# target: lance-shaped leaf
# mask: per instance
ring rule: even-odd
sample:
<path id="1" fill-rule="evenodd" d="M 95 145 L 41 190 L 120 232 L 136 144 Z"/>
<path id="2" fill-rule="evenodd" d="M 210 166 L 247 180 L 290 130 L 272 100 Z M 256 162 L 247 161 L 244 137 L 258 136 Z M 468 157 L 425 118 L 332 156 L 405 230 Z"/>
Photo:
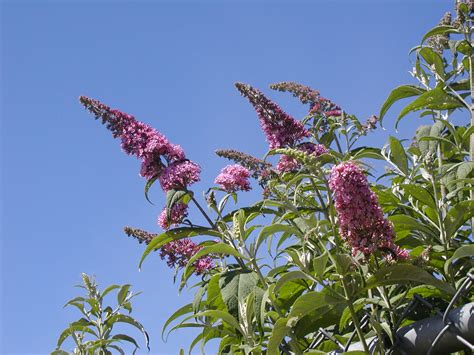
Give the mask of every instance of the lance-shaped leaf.
<path id="1" fill-rule="evenodd" d="M 156 176 L 147 181 L 147 182 L 145 186 L 144 191 L 145 197 L 148 202 L 153 205 L 153 204 L 149 198 L 148 194 L 149 190 L 154 183 L 158 178 L 158 176 Z"/>
<path id="2" fill-rule="evenodd" d="M 191 200 L 193 196 L 193 192 L 191 191 L 175 190 L 170 190 L 167 192 L 166 199 L 166 207 L 167 219 L 170 220 L 171 216 L 171 212 L 174 205 L 179 202 L 182 202 L 186 204 Z"/>
<path id="3" fill-rule="evenodd" d="M 393 104 L 398 101 L 402 99 L 423 94 L 426 90 L 423 89 L 416 86 L 410 85 L 405 85 L 397 87 L 393 90 L 385 101 L 382 106 L 379 115 L 381 121 L 386 113 Z"/>
<path id="4" fill-rule="evenodd" d="M 190 303 L 183 306 L 176 311 L 168 318 L 163 326 L 162 331 L 162 338 L 164 341 L 164 334 L 169 324 L 181 316 L 193 312 L 193 308 L 191 303 Z"/>
<path id="5" fill-rule="evenodd" d="M 427 63 L 431 66 L 433 66 L 436 72 L 440 77 L 444 78 L 445 75 L 444 70 L 444 64 L 443 60 L 439 54 L 435 52 L 432 48 L 428 47 L 424 47 L 419 50 L 419 53 Z"/>
<path id="6" fill-rule="evenodd" d="M 151 252 L 156 250 L 160 248 L 171 241 L 199 235 L 206 235 L 219 237 L 221 235 L 214 230 L 208 228 L 198 227 L 183 227 L 181 228 L 176 228 L 165 232 L 155 237 L 151 240 L 143 254 L 139 263 L 139 267 L 140 269 L 144 260 Z"/>
<path id="7" fill-rule="evenodd" d="M 462 201 L 457 204 L 450 209 L 446 216 L 444 220 L 444 224 L 447 238 L 452 237 L 470 218 L 474 217 L 474 200 L 468 201 Z"/>
<path id="8" fill-rule="evenodd" d="M 413 265 L 405 264 L 394 264 L 381 268 L 372 276 L 367 280 L 365 289 L 370 289 L 376 287 L 396 284 L 411 283 L 409 282 L 434 286 L 449 295 L 454 295 L 455 289 L 447 283 L 437 279 L 421 268 Z"/>
<path id="9" fill-rule="evenodd" d="M 446 92 L 440 87 L 437 87 L 434 89 L 426 92 L 421 95 L 411 103 L 404 108 L 400 113 L 397 119 L 396 124 L 396 128 L 400 120 L 409 113 L 423 109 L 442 110 L 449 110 L 461 107 L 463 107 L 463 103 L 456 97 L 451 95 Z"/>
<path id="10" fill-rule="evenodd" d="M 459 33 L 458 29 L 452 26 L 445 25 L 441 25 L 433 28 L 424 35 L 422 39 L 421 43 L 423 43 L 429 38 L 438 35 L 442 35 L 452 33 Z"/>
<path id="11" fill-rule="evenodd" d="M 238 317 L 239 302 L 243 302 L 250 293 L 257 287 L 258 277 L 255 272 L 234 271 L 234 270 L 222 274 L 219 280 L 219 285 L 222 298 L 230 314 Z"/>
<path id="12" fill-rule="evenodd" d="M 394 164 L 406 175 L 408 175 L 408 159 L 404 148 L 399 140 L 392 136 L 389 137 L 389 142 L 391 154 L 391 159 Z"/>
<path id="13" fill-rule="evenodd" d="M 446 262 L 444 268 L 445 272 L 448 273 L 450 265 L 451 265 L 453 261 L 460 258 L 468 257 L 473 257 L 474 255 L 474 244 L 469 244 L 471 245 L 464 245 L 458 248 L 451 257 Z"/>
<path id="14" fill-rule="evenodd" d="M 126 323 L 131 325 L 140 330 L 141 332 L 144 336 L 147 348 L 150 350 L 149 345 L 149 338 L 148 334 L 142 324 L 133 318 L 127 315 L 119 314 L 117 314 L 113 316 L 106 322 L 110 325 L 114 324 L 115 323 Z"/>

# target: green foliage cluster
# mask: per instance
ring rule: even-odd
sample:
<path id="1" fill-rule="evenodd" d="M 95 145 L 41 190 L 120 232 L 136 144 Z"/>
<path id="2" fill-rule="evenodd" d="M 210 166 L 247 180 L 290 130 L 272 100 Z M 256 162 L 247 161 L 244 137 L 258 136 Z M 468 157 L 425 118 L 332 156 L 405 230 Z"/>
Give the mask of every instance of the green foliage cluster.
<path id="1" fill-rule="evenodd" d="M 134 347 L 133 353 L 140 348 L 137 341 L 132 337 L 126 334 L 113 334 L 113 327 L 121 323 L 127 324 L 136 328 L 144 335 L 147 348 L 149 343 L 149 338 L 147 333 L 142 325 L 130 315 L 132 308 L 131 299 L 140 293 L 131 293 L 129 284 L 123 285 L 113 285 L 109 286 L 100 292 L 94 279 L 83 273 L 82 278 L 83 284 L 77 286 L 85 290 L 85 297 L 79 296 L 72 299 L 66 303 L 64 307 L 72 306 L 79 310 L 82 315 L 80 319 L 71 323 L 60 335 L 57 344 L 57 348 L 51 355 L 65 355 L 70 353 L 60 349 L 67 338 L 73 338 L 75 345 L 72 354 L 84 355 L 93 354 L 98 354 L 103 355 L 112 354 L 112 349 L 123 355 L 126 353 L 119 344 L 124 342 L 129 343 Z M 117 290 L 116 302 L 118 303 L 114 307 L 108 306 L 104 306 L 103 300 L 109 293 Z"/>

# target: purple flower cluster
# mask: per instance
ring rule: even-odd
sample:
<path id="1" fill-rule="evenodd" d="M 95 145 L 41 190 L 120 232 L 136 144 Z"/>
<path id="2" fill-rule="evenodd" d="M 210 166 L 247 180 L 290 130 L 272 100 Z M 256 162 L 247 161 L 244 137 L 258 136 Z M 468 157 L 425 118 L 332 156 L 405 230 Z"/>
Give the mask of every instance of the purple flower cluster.
<path id="1" fill-rule="evenodd" d="M 393 240 L 395 236 L 392 226 L 389 221 L 385 219 L 376 195 L 370 188 L 366 177 L 362 170 L 352 162 L 345 162 L 333 167 L 330 178 L 329 183 L 330 188 L 334 194 L 335 206 L 338 216 L 341 236 L 347 241 L 352 248 L 353 255 L 359 251 L 367 256 L 373 253 L 377 250 L 381 251 L 388 259 L 404 259 L 408 257 L 408 250 L 401 249 L 394 244 Z"/>
<path id="2" fill-rule="evenodd" d="M 98 118 L 101 118 L 102 122 L 112 133 L 115 138 L 120 138 L 123 151 L 130 155 L 134 155 L 142 161 L 140 175 L 148 179 L 151 179 L 160 173 L 164 165 L 161 158 L 163 157 L 168 164 L 183 160 L 185 156 L 183 149 L 178 145 L 171 144 L 165 136 L 152 127 L 142 122 L 136 120 L 133 116 L 107 106 L 96 100 L 81 95 L 80 101 L 86 108 Z"/>
<path id="3" fill-rule="evenodd" d="M 163 171 L 159 178 L 161 186 L 164 191 L 168 191 L 172 189 L 182 190 L 187 188 L 187 186 L 199 181 L 200 177 L 199 176 L 201 170 L 199 166 L 191 161 L 187 160 L 182 160 L 184 161 L 175 162 L 168 165 Z"/>
<path id="4" fill-rule="evenodd" d="M 238 164 L 230 165 L 223 168 L 218 176 L 216 177 L 215 182 L 216 184 L 221 185 L 222 188 L 228 192 L 243 191 L 249 191 L 251 188 L 249 180 L 250 174 L 248 169 Z"/>
<path id="5" fill-rule="evenodd" d="M 333 116 L 340 116 L 342 113 L 341 108 L 330 100 L 320 96 L 320 92 L 316 90 L 304 85 L 292 82 L 283 82 L 279 83 L 273 84 L 269 87 L 275 90 L 292 93 L 293 96 L 298 98 L 303 104 L 310 104 L 310 114 L 320 114 L 326 117 Z"/>
<path id="6" fill-rule="evenodd" d="M 283 92 L 290 92 L 293 96 L 298 98 L 301 102 L 301 103 L 305 104 L 309 103 L 311 105 L 318 101 L 320 97 L 320 93 L 316 90 L 311 88 L 311 87 L 300 84 L 293 82 L 282 82 L 278 83 L 272 84 L 270 86 L 271 89 L 276 90 Z"/>
<path id="7" fill-rule="evenodd" d="M 169 242 L 160 249 L 160 256 L 162 260 L 166 260 L 167 265 L 171 268 L 184 268 L 188 263 L 188 261 L 202 248 L 189 239 L 185 238 Z M 202 274 L 215 267 L 212 257 L 206 256 L 201 258 L 200 258 L 193 263 L 196 275 Z"/>
<path id="8" fill-rule="evenodd" d="M 363 125 L 362 123 L 361 132 L 363 134 L 367 134 L 368 132 L 373 130 L 376 129 L 377 124 L 379 120 L 379 119 L 377 116 L 373 115 L 369 117 Z"/>
<path id="9" fill-rule="evenodd" d="M 137 239 L 140 244 L 142 243 L 149 244 L 153 238 L 157 236 L 157 234 L 153 234 L 143 230 L 129 227 L 124 227 L 124 231 L 127 235 L 136 239 Z"/>
<path id="10" fill-rule="evenodd" d="M 286 155 L 282 155 L 279 160 L 276 166 L 276 170 L 281 173 L 293 171 L 298 170 L 301 166 L 299 162 L 295 159 L 291 157 Z M 299 145 L 297 149 L 313 155 L 317 157 L 329 151 L 324 145 L 320 144 L 316 144 L 308 142 L 306 142 Z"/>
<path id="11" fill-rule="evenodd" d="M 340 116 L 341 114 L 341 108 L 330 100 L 319 96 L 318 100 L 314 101 L 311 106 L 309 114 L 321 114 L 325 116 L 325 117 L 334 116 Z"/>
<path id="12" fill-rule="evenodd" d="M 167 210 L 165 207 L 158 217 L 157 222 L 159 226 L 165 230 L 167 230 L 172 226 L 180 224 L 183 220 L 188 214 L 188 205 L 183 203 L 176 203 L 171 209 L 169 218 L 168 220 L 168 215 Z"/>
<path id="13" fill-rule="evenodd" d="M 243 96 L 247 98 L 254 107 L 257 112 L 261 126 L 271 149 L 288 146 L 292 146 L 304 138 L 311 134 L 304 127 L 302 123 L 296 120 L 286 113 L 277 105 L 267 98 L 258 90 L 248 85 L 236 82 L 235 86 Z"/>
<path id="14" fill-rule="evenodd" d="M 120 138 L 122 148 L 128 155 L 134 155 L 141 160 L 140 175 L 149 180 L 157 177 L 164 192 L 174 189 L 186 190 L 189 185 L 199 181 L 200 167 L 187 159 L 183 150 L 179 145 L 170 143 L 166 137 L 151 126 L 136 120 L 133 116 L 111 108 L 98 101 L 81 95 L 80 100 L 84 107 L 101 120 L 112 133 L 115 138 Z M 158 219 L 160 226 L 166 229 L 181 222 L 187 213 L 187 206 L 179 203 L 170 214 L 163 212 Z M 171 216 L 171 220 L 167 222 L 167 214 Z"/>

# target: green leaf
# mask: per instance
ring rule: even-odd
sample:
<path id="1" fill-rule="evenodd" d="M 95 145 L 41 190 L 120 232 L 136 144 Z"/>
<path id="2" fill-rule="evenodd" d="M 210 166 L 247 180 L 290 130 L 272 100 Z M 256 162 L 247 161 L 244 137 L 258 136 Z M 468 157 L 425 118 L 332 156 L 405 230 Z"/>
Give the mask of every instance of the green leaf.
<path id="1" fill-rule="evenodd" d="M 188 203 L 190 199 L 191 199 L 193 195 L 192 192 L 188 191 L 178 190 L 170 190 L 167 192 L 166 199 L 166 208 L 168 221 L 171 217 L 171 212 L 174 205 L 181 201 L 184 203 Z"/>
<path id="2" fill-rule="evenodd" d="M 324 278 L 324 274 L 326 269 L 327 262 L 329 257 L 327 252 L 322 253 L 324 254 L 318 256 L 313 259 L 313 266 L 315 274 L 321 278 L 321 279 Z"/>
<path id="3" fill-rule="evenodd" d="M 148 194 L 149 190 L 154 183 L 158 178 L 158 176 L 156 176 L 147 181 L 146 186 L 145 184 L 144 192 L 146 200 L 151 204 L 154 205 L 149 198 Z"/>
<path id="4" fill-rule="evenodd" d="M 344 275 L 348 273 L 353 262 L 350 256 L 345 254 L 336 254 L 335 256 L 334 254 L 334 259 L 337 273 L 340 275 Z"/>
<path id="5" fill-rule="evenodd" d="M 187 320 L 192 318 L 203 317 L 209 317 L 215 319 L 214 322 L 218 320 L 221 320 L 240 332 L 242 334 L 244 334 L 241 328 L 239 323 L 232 315 L 225 311 L 215 310 L 207 310 L 185 318 L 183 322 Z"/>
<path id="6" fill-rule="evenodd" d="M 188 260 L 188 265 L 192 265 L 195 261 L 204 256 L 211 254 L 223 254 L 226 256 L 231 256 L 238 257 L 242 259 L 246 259 L 247 258 L 238 252 L 238 251 L 228 244 L 224 243 L 216 243 L 212 245 L 206 246 L 201 249 Z"/>
<path id="7" fill-rule="evenodd" d="M 125 284 L 127 285 L 123 285 L 117 295 L 117 301 L 120 306 L 125 300 L 128 294 L 129 289 L 131 285 L 129 284 Z"/>
<path id="8" fill-rule="evenodd" d="M 293 226 L 285 224 L 272 224 L 270 225 L 265 227 L 261 230 L 256 242 L 256 250 L 267 237 L 273 234 L 281 232 L 285 232 L 295 234 L 297 233 L 296 228 Z"/>
<path id="9" fill-rule="evenodd" d="M 468 201 L 462 201 L 457 204 L 450 209 L 446 216 L 444 220 L 444 224 L 447 238 L 451 238 L 470 218 L 474 217 L 474 200 Z"/>
<path id="10" fill-rule="evenodd" d="M 444 268 L 446 274 L 448 273 L 450 265 L 451 265 L 454 260 L 470 256 L 470 257 L 474 256 L 474 244 L 469 244 L 471 245 L 464 245 L 458 248 L 451 257 L 451 258 L 446 261 Z"/>
<path id="11" fill-rule="evenodd" d="M 436 203 L 434 199 L 428 190 L 419 185 L 410 184 L 406 184 L 402 186 L 402 187 L 407 194 L 408 192 L 408 195 L 413 197 L 417 200 L 430 207 L 434 209 L 438 209 Z"/>
<path id="12" fill-rule="evenodd" d="M 71 336 L 73 332 L 79 332 L 88 333 L 97 337 L 97 334 L 92 330 L 86 326 L 83 326 L 79 325 L 73 326 L 71 325 L 62 332 L 58 340 L 57 345 L 57 349 L 59 349 L 64 341 L 70 336 Z"/>
<path id="13" fill-rule="evenodd" d="M 432 90 L 426 92 L 421 95 L 403 109 L 400 113 L 397 119 L 396 124 L 396 128 L 400 120 L 410 112 L 417 111 L 422 109 L 443 110 L 449 110 L 461 107 L 463 107 L 463 103 L 457 98 L 447 93 L 440 87 L 437 87 Z"/>
<path id="14" fill-rule="evenodd" d="M 220 293 L 229 313 L 236 317 L 238 316 L 238 310 L 239 302 L 244 301 L 249 294 L 256 288 L 258 281 L 258 275 L 254 272 L 246 272 L 233 270 L 222 274 L 219 280 Z"/>
<path id="15" fill-rule="evenodd" d="M 168 325 L 175 320 L 181 316 L 185 314 L 193 312 L 193 308 L 191 303 L 190 303 L 183 306 L 176 311 L 168 318 L 163 326 L 162 331 L 162 338 L 164 341 L 164 334 Z"/>
<path id="16" fill-rule="evenodd" d="M 439 54 L 434 51 L 431 47 L 424 47 L 419 50 L 419 53 L 423 58 L 430 66 L 434 66 L 436 72 L 441 78 L 445 77 L 443 60 Z"/>
<path id="17" fill-rule="evenodd" d="M 160 248 L 171 241 L 187 238 L 199 235 L 206 235 L 219 237 L 220 233 L 208 228 L 200 227 L 184 227 L 180 228 L 176 228 L 165 232 L 155 237 L 151 240 L 143 254 L 139 263 L 139 270 L 144 260 L 151 252 L 156 250 Z"/>
<path id="18" fill-rule="evenodd" d="M 299 270 L 295 270 L 284 274 L 283 276 L 279 278 L 275 286 L 274 291 L 277 295 L 279 291 L 283 285 L 284 285 L 288 282 L 297 279 L 304 279 L 313 281 L 311 277 L 305 273 Z"/>
<path id="19" fill-rule="evenodd" d="M 441 25 L 433 28 L 424 35 L 422 39 L 421 43 L 425 42 L 428 38 L 433 36 L 446 34 L 451 33 L 455 33 L 459 31 L 456 28 L 452 26 L 447 26 Z"/>
<path id="20" fill-rule="evenodd" d="M 289 317 L 295 317 L 298 319 L 300 319 L 308 313 L 327 306 L 333 306 L 346 302 L 342 299 L 322 292 L 311 291 L 302 295 L 296 299 L 289 315 Z"/>
<path id="21" fill-rule="evenodd" d="M 404 148 L 399 140 L 392 136 L 389 136 L 389 141 L 391 153 L 391 159 L 400 170 L 406 175 L 408 175 L 408 161 L 406 153 Z"/>
<path id="22" fill-rule="evenodd" d="M 284 338 L 290 333 L 292 327 L 291 320 L 287 318 L 281 318 L 276 321 L 273 327 L 271 335 L 268 342 L 267 349 L 267 354 L 280 354 L 279 347 Z"/>
<path id="23" fill-rule="evenodd" d="M 228 244 L 224 243 L 216 243 L 211 245 L 206 246 L 201 249 L 189 259 L 186 266 L 185 266 L 181 280 L 180 289 L 184 287 L 188 279 L 191 275 L 194 268 L 194 263 L 200 258 L 210 254 L 223 254 L 226 256 L 233 256 L 242 259 L 247 260 L 247 258 L 238 252 L 238 251 Z"/>
<path id="24" fill-rule="evenodd" d="M 433 286 L 451 295 L 455 294 L 455 290 L 449 284 L 437 279 L 421 268 L 413 265 L 405 264 L 395 264 L 393 265 L 385 266 L 380 269 L 373 275 L 367 281 L 365 289 L 370 289 L 375 287 L 412 282 L 429 285 Z"/>
<path id="25" fill-rule="evenodd" d="M 425 90 L 415 86 L 411 85 L 404 85 L 398 87 L 393 90 L 383 104 L 379 114 L 380 120 L 382 120 L 386 113 L 389 109 L 395 102 L 400 100 L 404 98 L 421 95 Z"/>
<path id="26" fill-rule="evenodd" d="M 207 303 L 211 309 L 223 310 L 227 309 L 221 295 L 220 288 L 219 284 L 220 274 L 217 274 L 212 276 L 209 282 L 207 292 Z"/>
<path id="27" fill-rule="evenodd" d="M 430 125 L 425 125 L 417 128 L 416 133 L 416 141 L 418 142 L 418 146 L 422 154 L 426 154 L 429 150 L 429 142 L 423 141 L 421 140 L 422 138 L 430 135 L 431 127 Z"/>
<path id="28" fill-rule="evenodd" d="M 392 215 L 387 218 L 394 224 L 394 228 L 396 232 L 410 231 L 415 230 L 420 231 L 426 234 L 431 235 L 435 234 L 432 230 L 420 221 L 410 216 L 406 215 L 403 215 Z"/>
<path id="29" fill-rule="evenodd" d="M 121 287 L 118 285 L 111 285 L 109 286 L 105 289 L 104 290 L 101 295 L 100 298 L 102 299 L 109 293 L 113 290 Z"/>
<path id="30" fill-rule="evenodd" d="M 112 339 L 116 339 L 126 341 L 135 345 L 136 348 L 140 348 L 138 344 L 134 338 L 129 336 L 125 334 L 117 334 L 113 336 L 112 335 Z"/>
<path id="31" fill-rule="evenodd" d="M 112 324 L 120 322 L 129 324 L 135 327 L 141 331 L 144 336 L 146 345 L 146 346 L 150 351 L 149 344 L 149 338 L 148 334 L 142 324 L 137 321 L 133 318 L 127 315 L 119 314 L 117 314 L 113 316 L 107 321 L 108 324 Z"/>
<path id="32" fill-rule="evenodd" d="M 353 160 L 356 160 L 364 158 L 368 158 L 372 159 L 383 160 L 384 158 L 382 154 L 381 153 L 380 149 L 371 147 L 358 147 L 358 148 L 351 150 L 350 153 L 352 157 Z"/>
<path id="33" fill-rule="evenodd" d="M 469 57 L 470 56 L 472 55 L 472 47 L 468 41 L 466 40 L 462 40 L 464 41 L 460 41 L 456 46 L 456 50 L 461 53 Z"/>

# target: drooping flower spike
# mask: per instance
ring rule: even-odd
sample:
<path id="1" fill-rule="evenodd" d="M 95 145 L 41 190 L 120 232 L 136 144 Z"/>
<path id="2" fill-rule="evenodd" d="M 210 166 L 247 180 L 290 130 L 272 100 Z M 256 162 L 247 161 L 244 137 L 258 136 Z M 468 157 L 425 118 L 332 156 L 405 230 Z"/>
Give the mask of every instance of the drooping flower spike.
<path id="1" fill-rule="evenodd" d="M 335 205 L 339 221 L 339 229 L 341 237 L 346 240 L 351 247 L 354 254 L 361 251 L 366 257 L 378 250 L 389 259 L 404 259 L 408 257 L 408 252 L 400 248 L 394 244 L 393 240 L 395 236 L 392 225 L 384 216 L 376 195 L 370 188 L 366 176 L 358 166 L 352 162 L 344 162 L 332 168 L 329 185 L 334 195 Z"/>
<path id="2" fill-rule="evenodd" d="M 133 116 L 111 108 L 98 101 L 81 95 L 80 101 L 86 109 L 92 113 L 96 118 L 101 120 L 112 133 L 114 138 L 120 138 L 122 148 L 127 154 L 136 156 L 141 162 L 140 175 L 149 180 L 158 178 L 162 189 L 166 192 L 172 189 L 185 190 L 192 184 L 198 181 L 201 169 L 198 165 L 187 159 L 183 150 L 179 145 L 170 143 L 166 137 L 151 126 L 137 120 Z M 172 208 L 171 212 L 162 212 L 158 218 L 158 223 L 163 229 L 167 229 L 171 226 L 179 224 L 187 215 L 187 205 L 180 203 Z M 171 216 L 169 221 L 167 215 Z"/>
<path id="3" fill-rule="evenodd" d="M 165 136 L 152 127 L 142 122 L 136 120 L 134 116 L 127 114 L 103 104 L 99 101 L 81 95 L 80 101 L 86 109 L 92 113 L 96 118 L 101 120 L 112 133 L 114 138 L 120 138 L 123 151 L 130 155 L 134 155 L 142 161 L 140 175 L 149 180 L 160 173 L 164 166 L 162 158 L 169 164 L 185 159 L 185 155 L 183 150 L 179 145 L 171 144 Z"/>
<path id="4" fill-rule="evenodd" d="M 249 100 L 257 112 L 261 126 L 271 149 L 293 146 L 304 138 L 309 136 L 310 132 L 305 129 L 303 124 L 286 113 L 276 104 L 267 98 L 258 90 L 248 85 L 240 83 L 234 84 L 241 94 Z"/>
<path id="5" fill-rule="evenodd" d="M 271 84 L 269 88 L 283 92 L 290 92 L 293 96 L 298 98 L 303 104 L 310 104 L 310 114 L 321 114 L 326 117 L 333 116 L 340 116 L 342 112 L 340 106 L 337 105 L 330 100 L 320 96 L 320 92 L 307 86 L 293 82 L 281 82 L 279 83 Z"/>

